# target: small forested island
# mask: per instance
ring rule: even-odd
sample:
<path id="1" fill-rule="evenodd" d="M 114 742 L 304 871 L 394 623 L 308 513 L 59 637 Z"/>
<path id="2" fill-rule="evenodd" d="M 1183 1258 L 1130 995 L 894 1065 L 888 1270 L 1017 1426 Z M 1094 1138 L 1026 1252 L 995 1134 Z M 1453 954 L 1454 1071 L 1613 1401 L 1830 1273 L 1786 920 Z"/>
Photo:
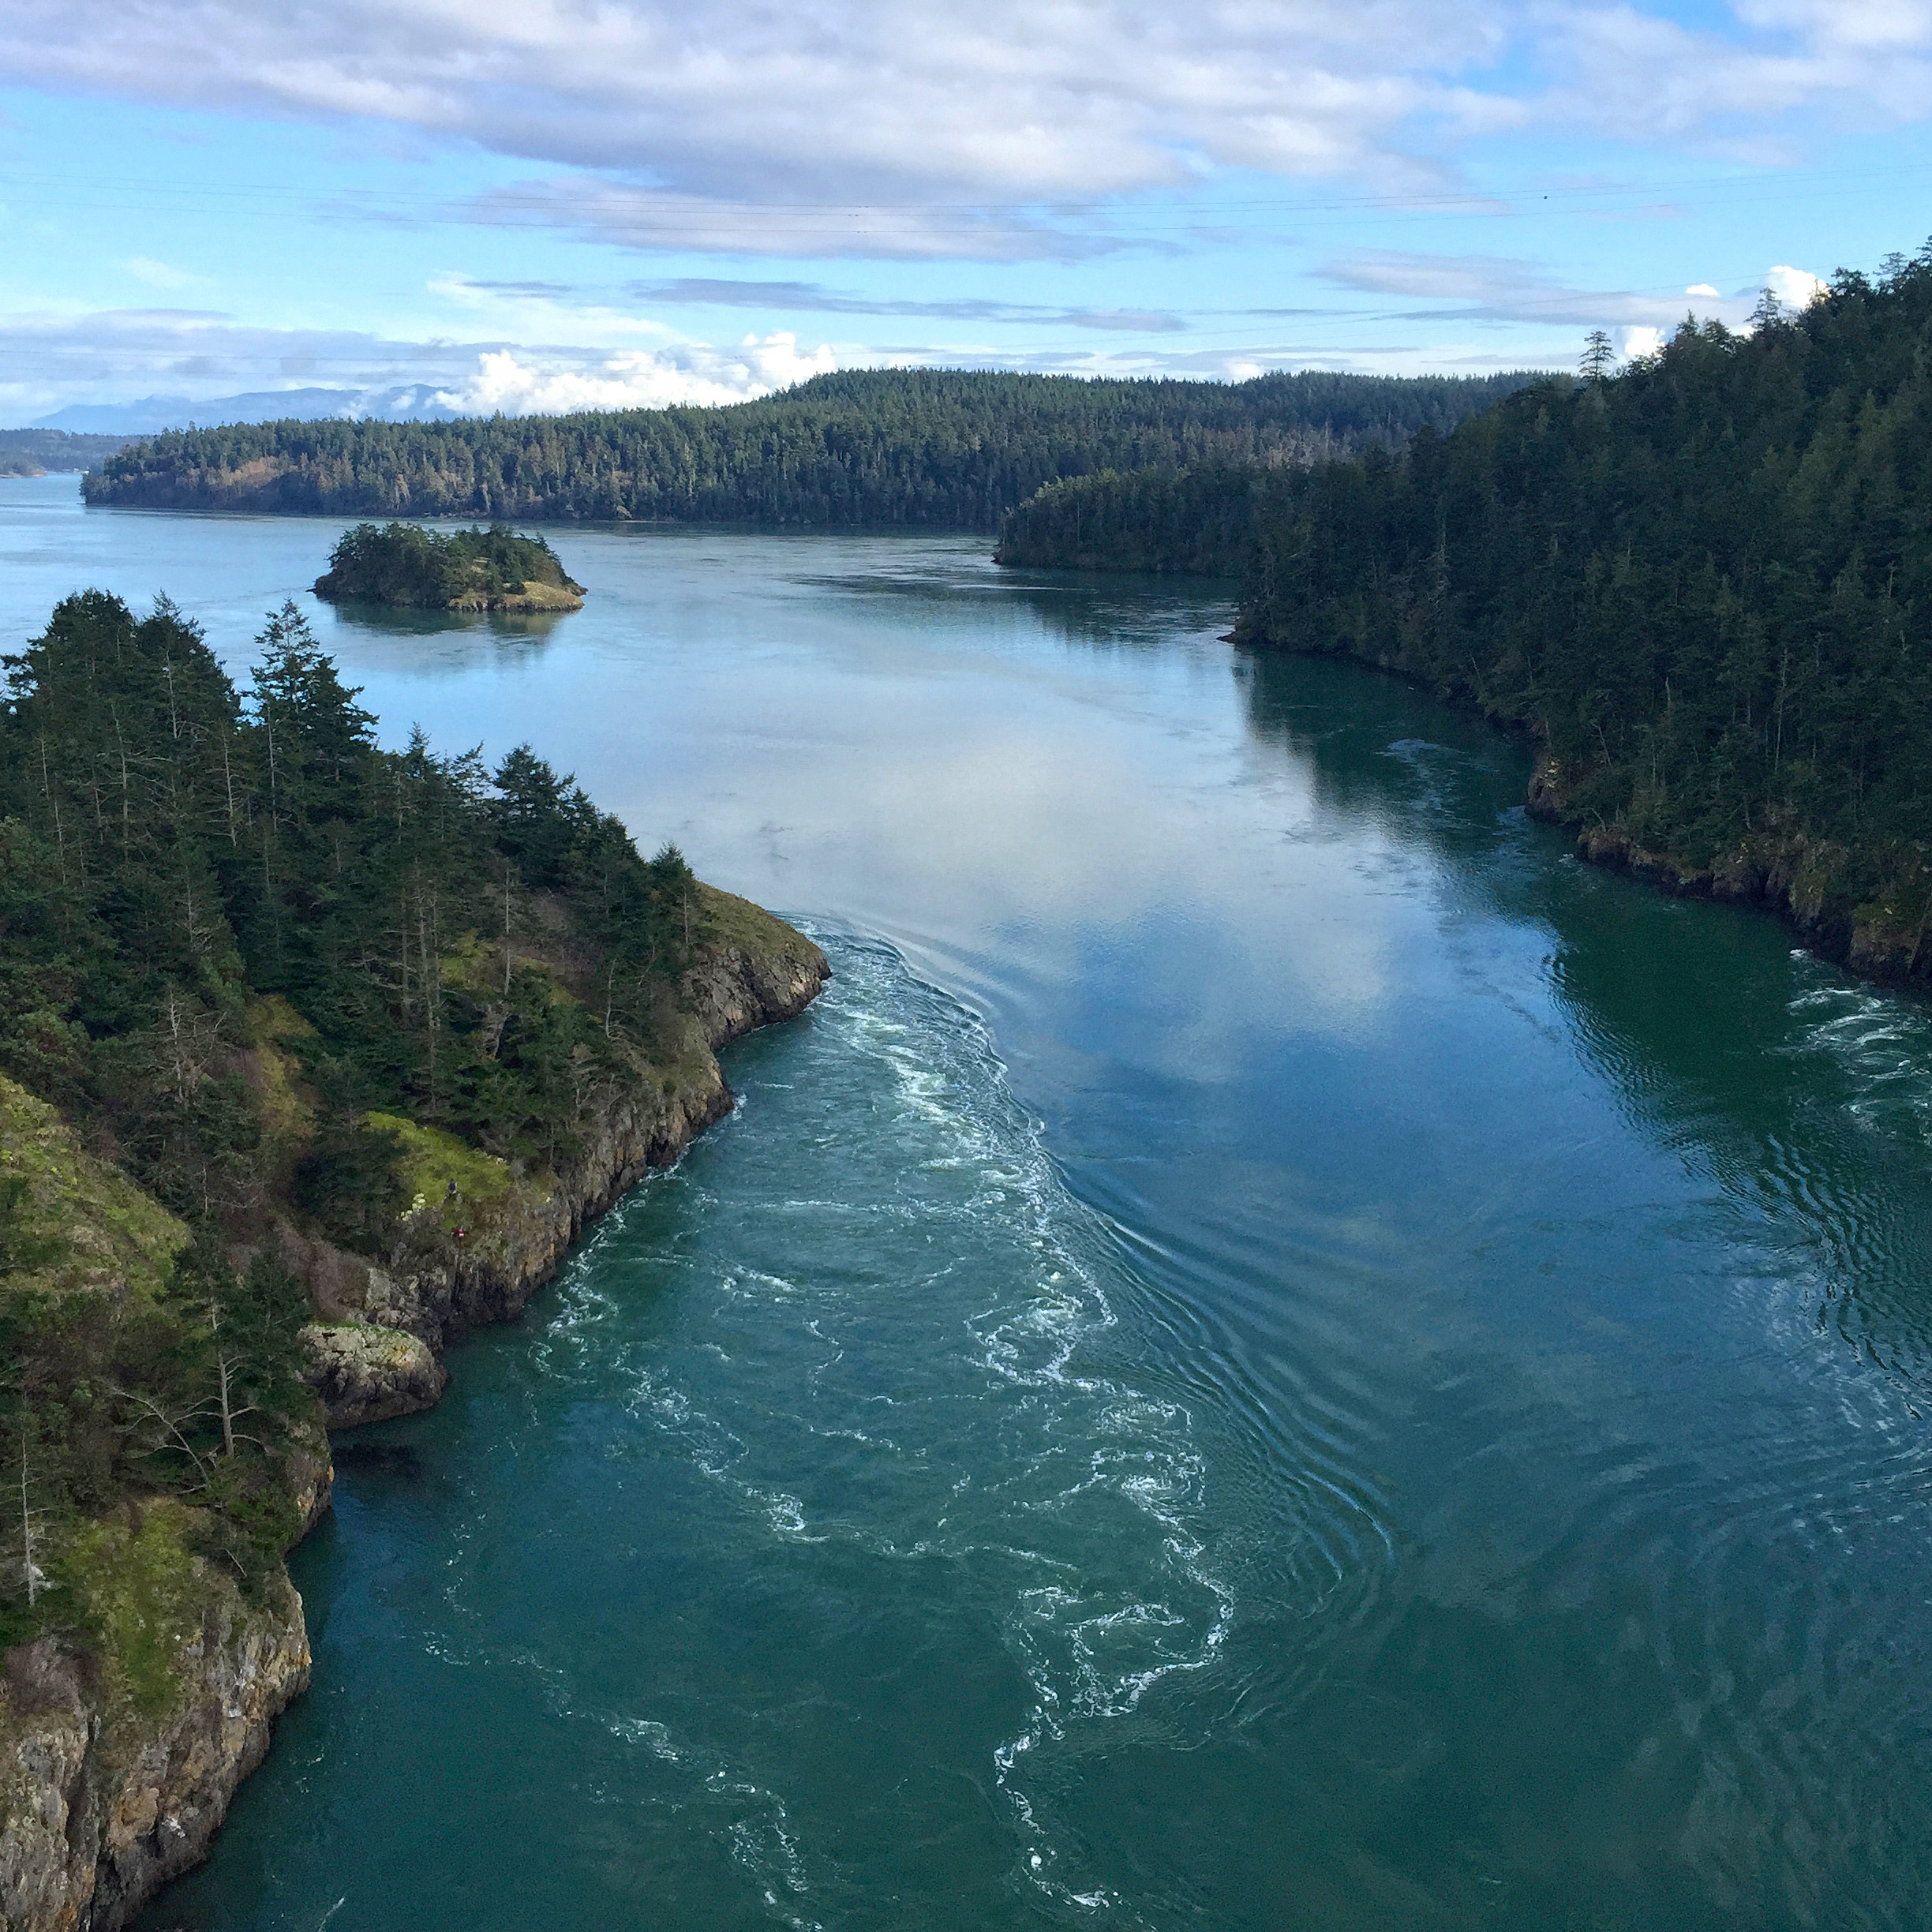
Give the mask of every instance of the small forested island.
<path id="1" fill-rule="evenodd" d="M 545 538 L 517 534 L 501 525 L 440 533 L 397 520 L 384 526 L 363 522 L 346 532 L 331 552 L 329 570 L 313 586 L 324 601 L 462 611 L 574 611 L 582 608 L 584 589 L 569 578 Z"/>
<path id="2" fill-rule="evenodd" d="M 429 1406 L 444 1387 L 443 1349 L 470 1325 L 512 1316 L 547 1278 L 582 1224 L 730 1107 L 714 1047 L 809 1002 L 827 971 L 818 948 L 769 913 L 699 882 L 673 847 L 643 859 L 622 826 L 526 747 L 495 766 L 435 752 L 421 734 L 390 753 L 292 605 L 268 623 L 245 701 L 187 617 L 164 601 L 144 618 L 105 593 L 71 596 L 9 668 L 0 729 L 0 1922 L 15 1932 L 123 1925 L 145 1896 L 202 1856 L 238 1780 L 260 1760 L 274 1716 L 307 1683 L 310 1650 L 283 1554 L 329 1505 L 328 1429 Z"/>
<path id="3" fill-rule="evenodd" d="M 1793 314 L 1766 296 L 1747 331 L 1689 319 L 1660 352 L 1616 372 L 1599 336 L 1580 376 L 1537 383 L 1441 436 L 1424 429 L 1406 447 L 1299 470 L 1220 464 L 1099 474 L 1043 489 L 1008 519 L 997 555 L 1006 564 L 1208 572 L 1245 578 L 1237 635 L 1252 647 L 1347 654 L 1413 677 L 1533 733 L 1542 747 L 1530 808 L 1575 825 L 1586 857 L 1631 868 L 1676 890 L 1762 904 L 1784 912 L 1821 950 L 1876 977 L 1932 977 L 1932 243 L 1914 260 L 1893 256 L 1875 277 L 1841 270 L 1817 301 Z"/>
<path id="4" fill-rule="evenodd" d="M 1425 426 L 1441 432 L 1537 376 L 1533 371 L 1473 377 L 1387 377 L 1308 371 L 1236 383 L 1162 379 L 1106 380 L 974 371 L 873 369 L 820 376 L 780 394 L 746 403 L 442 421 L 290 421 L 167 432 L 110 456 L 83 485 L 88 502 L 152 508 L 234 509 L 319 515 L 719 521 L 777 526 L 994 530 L 1005 512 L 1046 482 L 1101 470 L 1217 462 L 1297 465 L 1371 447 L 1397 447 Z"/>

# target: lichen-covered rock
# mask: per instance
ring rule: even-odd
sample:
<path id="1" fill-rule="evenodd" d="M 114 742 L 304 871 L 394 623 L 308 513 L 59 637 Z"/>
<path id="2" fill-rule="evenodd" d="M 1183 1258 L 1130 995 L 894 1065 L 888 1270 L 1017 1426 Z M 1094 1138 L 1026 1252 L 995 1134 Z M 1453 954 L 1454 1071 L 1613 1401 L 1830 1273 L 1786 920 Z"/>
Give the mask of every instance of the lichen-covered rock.
<path id="1" fill-rule="evenodd" d="M 1527 792 L 1526 809 L 1530 817 L 1548 823 L 1560 822 L 1565 814 L 1562 786 L 1563 773 L 1557 762 L 1545 748 L 1537 757 Z"/>
<path id="2" fill-rule="evenodd" d="M 757 1028 L 797 1016 L 816 996 L 830 973 L 823 951 L 811 941 L 761 908 L 736 897 L 706 888 L 705 905 L 720 942 L 710 957 L 686 976 L 683 989 L 685 1002 L 703 1029 L 707 1044 L 713 1049 Z"/>
<path id="3" fill-rule="evenodd" d="M 447 1373 L 426 1342 L 406 1330 L 358 1323 L 308 1325 L 300 1333 L 305 1357 L 304 1376 L 324 1402 L 330 1428 L 340 1428 L 390 1419 L 432 1406 L 447 1386 Z"/>

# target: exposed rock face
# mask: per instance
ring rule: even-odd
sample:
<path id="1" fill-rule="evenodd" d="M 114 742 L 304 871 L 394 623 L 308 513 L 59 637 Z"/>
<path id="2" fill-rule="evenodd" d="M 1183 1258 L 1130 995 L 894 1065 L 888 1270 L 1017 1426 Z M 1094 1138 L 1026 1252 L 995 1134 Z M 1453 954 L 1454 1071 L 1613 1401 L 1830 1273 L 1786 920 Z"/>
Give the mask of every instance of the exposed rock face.
<path id="1" fill-rule="evenodd" d="M 308 1683 L 311 1659 L 298 1594 L 279 1578 L 261 1607 L 246 1605 L 227 1579 L 208 1574 L 205 1616 L 178 1651 L 178 1693 L 157 1716 L 144 1716 L 95 1679 L 86 1664 L 51 1636 L 8 1653 L 0 1692 L 0 1922 L 11 1932 L 109 1932 L 127 1923 L 152 1892 L 201 1859 L 238 1785 L 266 1754 L 273 1719 Z"/>
<path id="2" fill-rule="evenodd" d="M 432 1406 L 447 1386 L 447 1373 L 426 1342 L 406 1330 L 360 1324 L 311 1324 L 301 1331 L 307 1359 L 305 1376 L 327 1406 L 331 1427 L 342 1428 L 379 1421 Z"/>
<path id="3" fill-rule="evenodd" d="M 136 1683 L 110 1649 L 97 1655 L 51 1636 L 7 1653 L 0 1674 L 0 1926 L 6 1932 L 109 1932 L 127 1923 L 155 1889 L 202 1859 L 238 1784 L 264 1758 L 275 1717 L 306 1686 L 311 1662 L 299 1595 L 279 1573 L 258 1605 L 245 1601 L 230 1578 L 193 1553 L 192 1512 L 157 1503 L 140 1524 L 102 1526 L 95 1541 L 104 1616 L 131 1616 L 146 1676 Z M 283 1228 L 283 1258 L 306 1282 L 320 1320 L 302 1331 L 309 1380 L 324 1398 L 333 1428 L 375 1421 L 432 1406 L 447 1382 L 440 1353 L 470 1327 L 515 1316 L 551 1275 L 586 1222 L 607 1209 L 652 1166 L 666 1165 L 733 1103 L 713 1052 L 729 1039 L 803 1010 L 829 976 L 824 954 L 803 936 L 747 903 L 702 888 L 719 938 L 683 986 L 668 1064 L 605 1093 L 590 1109 L 581 1155 L 562 1175 L 521 1175 L 501 1163 L 501 1185 L 489 1197 L 413 1215 L 391 1266 L 382 1267 Z M 287 1475 L 305 1529 L 328 1507 L 332 1471 L 320 1434 L 290 1459 Z M 185 1234 L 156 1209 L 171 1253 Z M 130 1550 L 167 1560 L 133 1563 Z"/>
<path id="4" fill-rule="evenodd" d="M 440 1237 L 445 1228 L 427 1215 L 422 1241 L 406 1237 L 387 1269 L 287 1231 L 283 1259 L 309 1283 L 312 1300 L 332 1320 L 305 1331 L 310 1383 L 324 1399 L 331 1428 L 381 1421 L 433 1406 L 447 1382 L 439 1358 L 449 1343 L 474 1326 L 515 1319 L 554 1271 L 586 1224 L 609 1208 L 652 1168 L 669 1165 L 698 1133 L 729 1112 L 733 1102 L 714 1051 L 733 1038 L 802 1012 L 822 987 L 830 971 L 821 949 L 779 920 L 725 894 L 708 895 L 751 931 L 747 942 L 723 944 L 687 976 L 680 991 L 691 1038 L 670 1068 L 607 1091 L 592 1106 L 580 1155 L 561 1175 L 516 1178 L 500 1199 L 479 1207 L 456 1242 Z"/>
<path id="5" fill-rule="evenodd" d="M 196 1552 L 197 1514 L 184 1502 L 164 1499 L 69 1530 L 62 1569 L 74 1616 L 0 1659 L 0 1924 L 9 1932 L 91 1932 L 123 1925 L 155 1887 L 200 1858 L 241 1778 L 262 1758 L 273 1717 L 306 1683 L 310 1660 L 299 1597 L 279 1570 L 258 1604 L 244 1600 L 227 1568 Z M 66 1239 L 35 1285 L 76 1307 L 156 1294 L 189 1230 L 120 1173 L 93 1159 L 49 1106 L 0 1078 L 0 1168 L 26 1178 L 39 1209 L 56 1217 Z M 282 1466 L 298 1523 L 306 1527 L 327 1507 L 332 1476 L 325 1436 L 313 1425 L 292 1428 Z"/>

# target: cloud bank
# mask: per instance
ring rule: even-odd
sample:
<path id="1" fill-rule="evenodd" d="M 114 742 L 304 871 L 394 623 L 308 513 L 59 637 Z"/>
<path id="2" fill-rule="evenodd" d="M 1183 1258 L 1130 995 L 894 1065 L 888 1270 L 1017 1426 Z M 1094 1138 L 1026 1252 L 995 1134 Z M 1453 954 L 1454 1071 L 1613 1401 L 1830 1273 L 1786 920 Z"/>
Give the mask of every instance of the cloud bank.
<path id="1" fill-rule="evenodd" d="M 1616 325 L 1661 326 L 1683 319 L 1683 298 L 1628 290 L 1580 289 L 1567 286 L 1535 261 L 1505 256 L 1364 249 L 1350 252 L 1328 263 L 1320 271 L 1324 280 L 1349 290 L 1451 305 L 1409 313 L 1434 319 L 1569 324 L 1584 328 Z"/>
<path id="2" fill-rule="evenodd" d="M 327 406 L 328 413 L 356 413 L 406 389 L 430 410 L 466 414 L 523 414 L 743 401 L 839 366 L 832 345 L 802 346 L 792 334 L 750 335 L 730 345 L 676 341 L 642 350 L 567 343 L 533 346 L 504 341 L 409 341 L 356 331 L 252 327 L 216 313 L 180 309 L 126 309 L 83 314 L 0 314 L 0 422 L 28 422 L 59 404 L 113 402 L 159 391 L 176 397 L 219 399 L 245 391 L 260 415 L 271 407 L 268 391 L 331 391 L 348 399 Z M 194 410 L 193 400 L 184 402 L 181 421 Z"/>
<path id="3" fill-rule="evenodd" d="M 578 411 L 738 402 L 804 380 L 839 366 L 829 346 L 801 351 L 793 335 L 782 332 L 761 339 L 748 335 L 739 345 L 724 349 L 688 346 L 676 350 L 619 352 L 589 366 L 559 367 L 508 347 L 481 352 L 471 376 L 437 392 L 440 402 L 462 414 L 567 414 Z"/>
<path id="4" fill-rule="evenodd" d="M 986 0 L 970 10 L 937 0 L 721 0 L 705 9 L 668 0 L 13 0 L 0 13 L 0 77 L 40 88 L 317 120 L 381 122 L 537 164 L 529 180 L 479 196 L 466 211 L 475 221 L 564 229 L 641 249 L 711 249 L 778 256 L 1079 256 L 1117 242 L 1098 206 L 1148 190 L 1187 189 L 1220 170 L 1352 180 L 1383 193 L 1445 185 L 1469 137 L 1533 126 L 1760 149 L 1797 110 L 1896 122 L 1925 115 L 1932 100 L 1932 8 L 1923 0 L 1742 0 L 1707 28 L 1690 28 L 1631 4 L 1563 4 L 1562 0 L 1204 0 L 1188 9 L 1143 0 Z"/>

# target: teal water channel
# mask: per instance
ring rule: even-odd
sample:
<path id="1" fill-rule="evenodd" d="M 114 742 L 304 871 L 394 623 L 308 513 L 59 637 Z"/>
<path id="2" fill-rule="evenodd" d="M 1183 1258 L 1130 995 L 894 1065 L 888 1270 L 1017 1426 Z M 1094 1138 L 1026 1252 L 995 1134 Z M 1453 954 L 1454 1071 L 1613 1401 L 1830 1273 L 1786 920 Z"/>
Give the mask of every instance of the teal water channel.
<path id="1" fill-rule="evenodd" d="M 296 1554 L 316 1671 L 202 1868 L 155 1902 L 144 1924 L 211 1932 L 980 1928 L 1911 1928 L 1932 1923 L 1932 1016 L 1799 954 L 1768 918 L 1671 900 L 1586 867 L 1520 811 L 1529 751 L 1414 691 L 1346 665 L 1237 655 L 1213 586 L 1008 575 L 973 541 L 643 530 L 553 532 L 586 609 L 522 627 L 314 612 L 392 742 L 417 719 L 447 748 L 534 743 L 653 844 L 674 837 L 705 876 L 809 923 L 837 975 L 810 1015 L 729 1050 L 738 1112 L 600 1224 L 522 1322 L 466 1341 L 439 1410 L 339 1440 L 336 1515 Z M 86 511 L 58 479 L 0 485 L 0 609 L 17 638 L 77 584 L 174 595 L 238 668 L 264 612 L 320 571 L 336 524 Z"/>

